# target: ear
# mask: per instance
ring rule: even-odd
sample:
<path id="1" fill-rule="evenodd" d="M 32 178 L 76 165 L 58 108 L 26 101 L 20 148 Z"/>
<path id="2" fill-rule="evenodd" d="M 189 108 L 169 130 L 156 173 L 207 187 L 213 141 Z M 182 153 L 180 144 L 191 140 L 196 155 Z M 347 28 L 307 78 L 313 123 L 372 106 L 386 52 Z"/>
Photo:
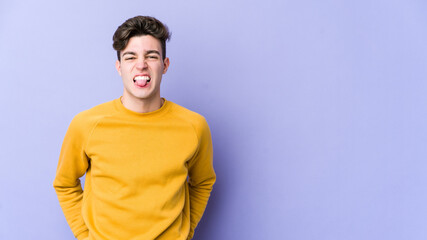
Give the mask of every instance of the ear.
<path id="1" fill-rule="evenodd" d="M 121 64 L 119 60 L 117 60 L 115 64 L 116 69 L 118 72 L 121 77 Z"/>
<path id="2" fill-rule="evenodd" d="M 170 64 L 170 62 L 169 58 L 166 57 L 163 62 L 164 66 L 163 73 L 164 75 L 166 73 Z"/>

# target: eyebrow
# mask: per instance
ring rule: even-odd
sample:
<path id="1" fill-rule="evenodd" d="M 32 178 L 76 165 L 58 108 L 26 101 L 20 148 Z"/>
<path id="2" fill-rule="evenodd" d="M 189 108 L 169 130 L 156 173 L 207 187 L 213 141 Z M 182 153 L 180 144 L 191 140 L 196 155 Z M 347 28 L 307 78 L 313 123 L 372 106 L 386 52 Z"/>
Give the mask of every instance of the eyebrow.
<path id="1" fill-rule="evenodd" d="M 124 52 L 122 55 L 122 57 L 123 57 L 128 54 L 131 55 L 136 55 L 136 53 L 131 51 L 126 51 L 128 52 Z"/>
<path id="2" fill-rule="evenodd" d="M 160 56 L 160 52 L 156 50 L 149 50 L 145 53 L 147 54 L 151 54 L 154 53 Z"/>
<path id="3" fill-rule="evenodd" d="M 148 54 L 154 54 L 152 53 L 159 55 L 160 57 L 160 52 L 156 50 L 149 50 L 145 53 Z M 135 52 L 131 51 L 127 51 L 126 53 L 125 51 L 122 55 L 122 57 L 123 57 L 128 54 L 129 55 L 137 55 Z"/>

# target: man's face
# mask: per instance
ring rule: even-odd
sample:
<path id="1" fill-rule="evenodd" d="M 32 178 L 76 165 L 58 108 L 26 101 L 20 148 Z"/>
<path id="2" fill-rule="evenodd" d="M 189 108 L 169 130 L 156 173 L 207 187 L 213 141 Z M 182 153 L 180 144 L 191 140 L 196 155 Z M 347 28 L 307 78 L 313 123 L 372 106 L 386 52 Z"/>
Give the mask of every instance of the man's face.
<path id="1" fill-rule="evenodd" d="M 116 62 L 116 68 L 123 81 L 124 89 L 123 97 L 131 101 L 146 100 L 150 101 L 160 98 L 160 86 L 162 75 L 166 73 L 169 65 L 169 59 L 162 60 L 162 54 L 161 45 L 159 40 L 150 35 L 145 35 L 143 36 L 137 36 L 130 38 L 125 49 L 120 52 L 121 60 Z"/>

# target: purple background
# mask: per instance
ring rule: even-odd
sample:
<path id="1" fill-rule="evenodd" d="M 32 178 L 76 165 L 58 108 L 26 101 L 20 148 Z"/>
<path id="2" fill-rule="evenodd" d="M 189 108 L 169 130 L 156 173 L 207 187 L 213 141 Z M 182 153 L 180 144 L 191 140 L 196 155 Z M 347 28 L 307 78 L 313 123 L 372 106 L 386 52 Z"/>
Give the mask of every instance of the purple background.
<path id="1" fill-rule="evenodd" d="M 114 67 L 116 55 L 111 46 L 114 30 L 125 20 L 136 15 L 152 15 L 166 23 L 172 31 L 172 38 L 168 45 L 171 67 L 163 79 L 162 96 L 204 115 L 210 124 L 215 148 L 215 167 L 218 179 L 205 215 L 196 231 L 195 239 L 211 240 L 226 239 L 293 239 L 298 240 L 427 239 L 427 112 L 427 3 L 420 0 L 304 1 L 156 1 L 27 1 L 0 1 L 0 25 L 1 127 L 0 239 L 74 239 L 61 210 L 52 186 L 62 140 L 72 117 L 80 111 L 119 97 L 122 92 L 122 83 Z"/>

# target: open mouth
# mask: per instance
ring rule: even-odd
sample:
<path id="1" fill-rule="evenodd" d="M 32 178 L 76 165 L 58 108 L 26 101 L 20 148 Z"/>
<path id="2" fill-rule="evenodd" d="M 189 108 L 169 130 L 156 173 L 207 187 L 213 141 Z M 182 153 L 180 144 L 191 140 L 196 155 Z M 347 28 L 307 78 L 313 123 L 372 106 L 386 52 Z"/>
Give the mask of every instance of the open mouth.
<path id="1" fill-rule="evenodd" d="M 138 76 L 134 77 L 133 82 L 134 82 L 136 86 L 140 87 L 144 87 L 147 86 L 151 79 L 149 76 L 145 75 L 141 76 Z"/>

